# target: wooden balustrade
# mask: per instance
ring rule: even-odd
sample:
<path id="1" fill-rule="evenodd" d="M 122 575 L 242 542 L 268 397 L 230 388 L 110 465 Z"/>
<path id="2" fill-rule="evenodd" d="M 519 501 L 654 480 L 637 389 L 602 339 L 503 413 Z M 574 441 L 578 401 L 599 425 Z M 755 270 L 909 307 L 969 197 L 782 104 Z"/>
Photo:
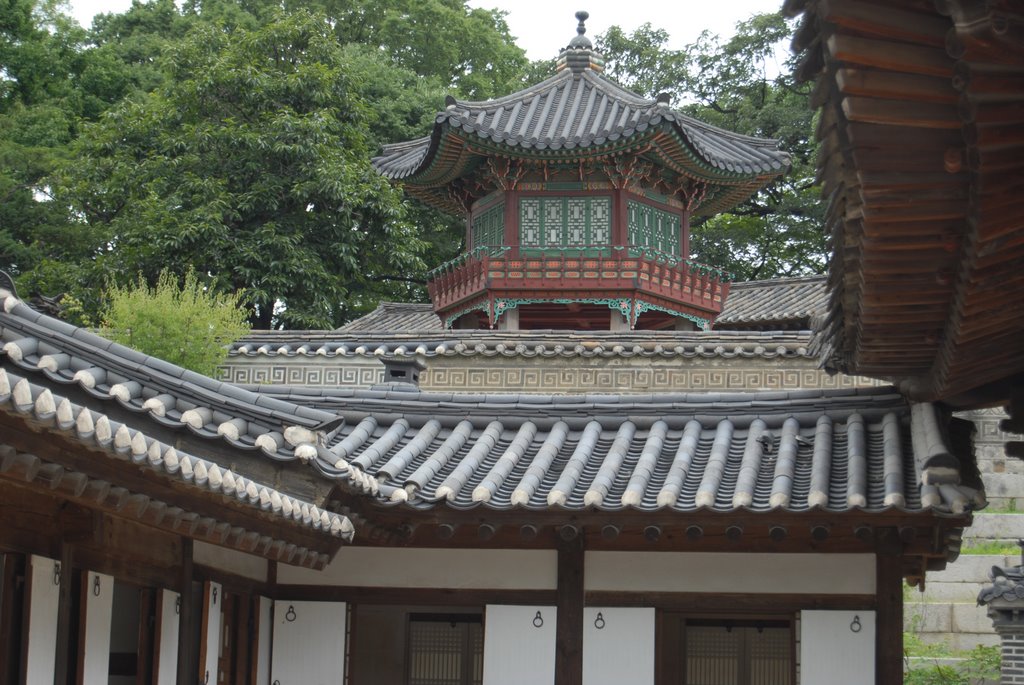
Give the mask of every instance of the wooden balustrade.
<path id="1" fill-rule="evenodd" d="M 579 248 L 514 255 L 503 249 L 479 249 L 435 270 L 428 281 L 428 291 L 437 310 L 444 310 L 489 291 L 497 297 L 516 297 L 517 292 L 543 292 L 552 299 L 563 297 L 579 297 L 581 292 L 591 292 L 595 298 L 614 292 L 616 296 L 625 296 L 630 290 L 636 295 L 647 294 L 715 314 L 721 310 L 728 278 L 721 272 L 637 246 L 614 247 L 604 246 L 588 246 Z"/>

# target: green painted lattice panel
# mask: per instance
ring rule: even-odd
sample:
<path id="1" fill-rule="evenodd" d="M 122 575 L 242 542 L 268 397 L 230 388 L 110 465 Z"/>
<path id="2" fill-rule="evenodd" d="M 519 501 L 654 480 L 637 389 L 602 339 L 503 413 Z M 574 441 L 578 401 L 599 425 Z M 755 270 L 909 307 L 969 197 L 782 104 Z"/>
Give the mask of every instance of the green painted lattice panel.
<path id="1" fill-rule="evenodd" d="M 566 249 L 581 249 L 594 246 L 611 245 L 611 199 L 606 197 L 529 197 L 520 199 L 519 214 L 519 228 L 520 246 L 525 249 L 545 250 Z"/>
<path id="2" fill-rule="evenodd" d="M 501 246 L 504 242 L 504 203 L 500 203 L 473 217 L 472 230 L 472 248 L 477 248 L 483 246 Z"/>
<path id="3" fill-rule="evenodd" d="M 649 247 L 674 256 L 681 256 L 680 249 L 680 220 L 678 216 L 638 202 L 630 201 L 628 205 L 628 240 L 629 244 L 642 247 Z"/>

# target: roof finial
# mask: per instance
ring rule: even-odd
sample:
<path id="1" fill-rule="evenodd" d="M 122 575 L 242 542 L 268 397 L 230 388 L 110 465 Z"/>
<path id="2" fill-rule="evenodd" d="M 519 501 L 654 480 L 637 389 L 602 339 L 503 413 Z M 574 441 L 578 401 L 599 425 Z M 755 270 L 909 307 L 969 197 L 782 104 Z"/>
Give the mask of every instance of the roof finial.
<path id="1" fill-rule="evenodd" d="M 574 14 L 578 21 L 577 34 L 560 54 L 556 66 L 556 71 L 561 71 L 568 68 L 575 74 L 580 74 L 584 71 L 591 70 L 598 72 L 603 70 L 604 61 L 600 54 L 596 52 L 590 39 L 585 36 L 586 30 L 585 22 L 589 17 L 589 13 L 585 11 L 579 11 Z"/>
<path id="2" fill-rule="evenodd" d="M 576 11 L 575 16 L 579 21 L 577 29 L 577 33 L 582 36 L 586 33 L 585 21 L 589 18 L 589 13 L 586 11 Z"/>
<path id="3" fill-rule="evenodd" d="M 585 36 L 586 30 L 585 22 L 589 17 L 589 13 L 585 11 L 579 11 L 574 14 L 579 22 L 576 30 L 578 35 L 571 40 L 568 47 L 572 49 L 592 49 L 594 44 Z"/>

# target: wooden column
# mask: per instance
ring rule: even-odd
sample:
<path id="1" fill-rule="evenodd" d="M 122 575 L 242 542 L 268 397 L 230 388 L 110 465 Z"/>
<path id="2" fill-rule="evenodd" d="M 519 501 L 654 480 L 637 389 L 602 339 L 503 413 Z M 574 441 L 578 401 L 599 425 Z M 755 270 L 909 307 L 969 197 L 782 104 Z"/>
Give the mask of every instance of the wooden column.
<path id="1" fill-rule="evenodd" d="M 55 685 L 67 685 L 69 672 L 70 640 L 70 632 L 72 608 L 73 550 L 72 544 L 65 542 L 61 544 L 58 613 L 58 619 L 55 642 L 55 656 L 54 681 Z"/>
<path id="2" fill-rule="evenodd" d="M 628 194 L 626 190 L 622 189 L 616 189 L 613 193 L 611 243 L 614 245 L 628 245 Z"/>
<path id="3" fill-rule="evenodd" d="M 504 244 L 510 248 L 507 255 L 516 259 L 519 255 L 519 200 L 520 192 L 515 190 L 505 191 L 504 203 L 503 224 L 503 234 Z"/>
<path id="4" fill-rule="evenodd" d="M 881 532 L 876 555 L 876 586 L 877 602 L 876 625 L 876 685 L 901 685 L 903 681 L 903 597 L 902 586 L 903 582 L 901 558 L 902 546 L 896 530 L 888 529 Z"/>
<path id="5" fill-rule="evenodd" d="M 195 682 L 195 665 L 193 645 L 195 630 L 195 621 L 193 609 L 193 541 L 188 538 L 182 538 L 182 553 L 178 647 L 178 657 L 177 680 L 178 685 L 190 685 Z"/>
<path id="6" fill-rule="evenodd" d="M 684 210 L 681 217 L 680 254 L 681 258 L 686 260 L 690 259 L 690 212 L 685 210 Z"/>
<path id="7" fill-rule="evenodd" d="M 3 600 L 0 604 L 0 682 L 19 683 L 19 664 L 25 659 L 19 652 L 22 645 L 28 640 L 22 633 L 22 619 L 25 601 L 28 596 L 27 565 L 25 555 L 11 553 L 7 554 L 0 553 L 0 596 Z"/>
<path id="8" fill-rule="evenodd" d="M 583 659 L 584 562 L 583 540 L 578 537 L 570 541 L 562 543 L 558 549 L 556 643 L 555 668 L 555 685 L 582 685 Z"/>

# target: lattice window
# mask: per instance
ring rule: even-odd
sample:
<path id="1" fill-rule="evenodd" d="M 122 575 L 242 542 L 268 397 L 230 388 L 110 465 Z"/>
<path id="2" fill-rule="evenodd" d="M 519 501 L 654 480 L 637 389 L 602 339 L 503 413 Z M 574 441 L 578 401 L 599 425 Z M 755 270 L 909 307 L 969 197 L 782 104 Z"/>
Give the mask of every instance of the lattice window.
<path id="1" fill-rule="evenodd" d="M 628 240 L 629 244 L 641 247 L 649 247 L 674 256 L 680 256 L 680 218 L 676 215 L 639 202 L 632 201 L 628 202 Z"/>
<path id="2" fill-rule="evenodd" d="M 408 663 L 408 685 L 481 685 L 483 669 L 483 630 L 480 614 L 410 614 L 409 620 Z"/>
<path id="3" fill-rule="evenodd" d="M 521 246 L 541 246 L 541 202 L 539 198 L 522 198 L 520 202 L 519 233 Z"/>
<path id="4" fill-rule="evenodd" d="M 553 201 L 549 200 L 542 200 L 544 228 L 544 242 L 546 246 L 560 245 L 564 244 L 565 221 L 566 212 L 563 211 L 563 201 L 559 200 Z"/>
<path id="5" fill-rule="evenodd" d="M 686 622 L 684 642 L 686 683 L 693 685 L 790 685 L 793 679 L 792 648 L 792 632 L 788 621 L 719 621 L 697 620 Z"/>
<path id="6" fill-rule="evenodd" d="M 501 246 L 504 242 L 504 203 L 499 203 L 472 218 L 472 248 L 484 246 Z"/>
<path id="7" fill-rule="evenodd" d="M 520 199 L 520 218 L 519 231 L 521 247 L 543 249 L 583 249 L 587 247 L 609 245 L 611 241 L 611 199 L 606 197 L 531 197 Z"/>

